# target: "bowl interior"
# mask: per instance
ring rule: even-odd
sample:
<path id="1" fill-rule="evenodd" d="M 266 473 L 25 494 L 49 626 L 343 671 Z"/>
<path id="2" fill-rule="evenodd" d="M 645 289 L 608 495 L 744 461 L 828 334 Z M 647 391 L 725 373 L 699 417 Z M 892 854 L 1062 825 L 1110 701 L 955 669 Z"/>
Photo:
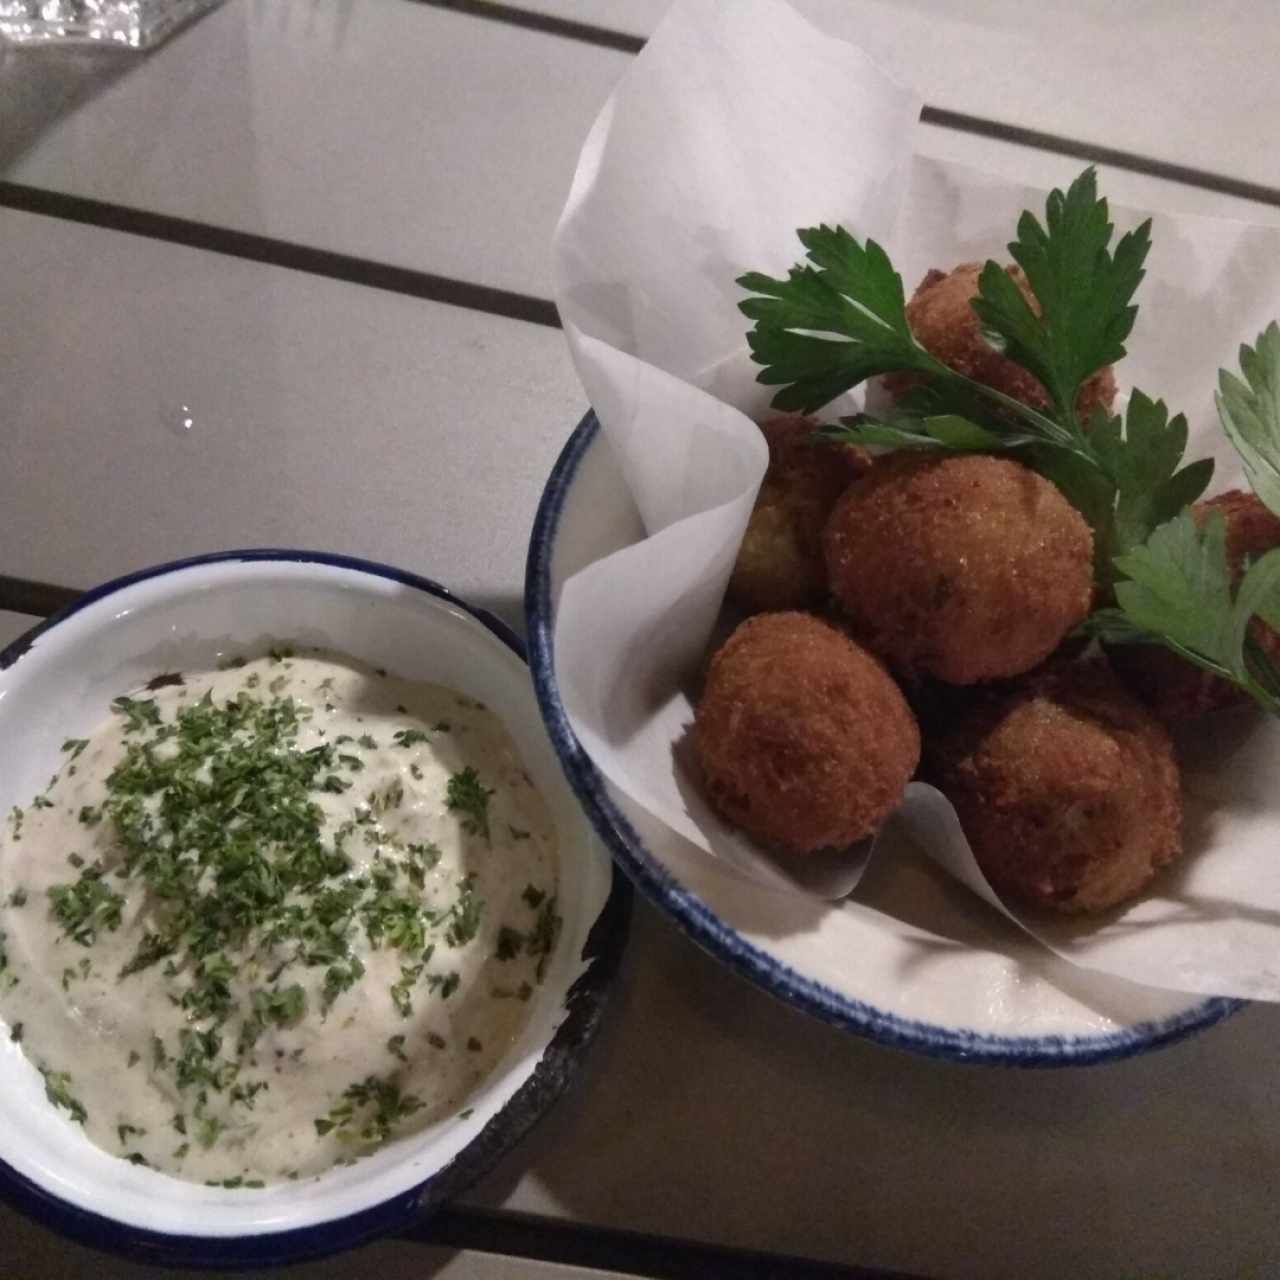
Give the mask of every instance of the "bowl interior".
<path id="1" fill-rule="evenodd" d="M 546 489 L 531 548 L 527 601 L 534 678 L 557 748 L 588 811 L 631 876 L 700 943 L 771 992 L 817 1015 L 896 1045 L 967 1060 L 1042 1065 L 1081 1063 L 1139 1052 L 1216 1021 L 1241 1003 L 1153 989 L 1084 970 L 1058 959 L 945 875 L 901 834 L 888 829 L 874 863 L 853 897 L 833 904 L 783 895 L 743 877 L 657 822 L 601 778 L 572 734 L 559 703 L 552 656 L 555 604 L 564 581 L 578 570 L 644 535 L 616 460 L 592 415 L 587 416 L 567 446 Z"/>
<path id="2" fill-rule="evenodd" d="M 440 682 L 488 704 L 501 717 L 552 810 L 560 836 L 560 902 L 563 936 L 521 1036 L 467 1105 L 473 1109 L 390 1144 L 372 1156 L 299 1183 L 229 1192 L 191 1184 L 122 1162 L 93 1145 L 45 1101 L 41 1078 L 7 1035 L 0 1037 L 0 1156 L 19 1176 L 64 1202 L 145 1231 L 206 1238 L 285 1232 L 354 1215 L 407 1194 L 411 1205 L 422 1185 L 456 1159 L 530 1078 L 566 1014 L 566 992 L 589 966 L 583 947 L 611 892 L 611 868 L 558 768 L 538 713 L 526 666 L 516 652 L 460 604 L 372 568 L 303 559 L 222 559 L 163 570 L 101 595 L 41 633 L 25 651 L 14 645 L 0 679 L 0 812 L 29 800 L 53 771 L 63 739 L 82 734 L 100 723 L 111 698 L 163 672 L 208 669 L 222 657 L 261 650 L 283 641 L 344 652 L 407 678 Z"/>

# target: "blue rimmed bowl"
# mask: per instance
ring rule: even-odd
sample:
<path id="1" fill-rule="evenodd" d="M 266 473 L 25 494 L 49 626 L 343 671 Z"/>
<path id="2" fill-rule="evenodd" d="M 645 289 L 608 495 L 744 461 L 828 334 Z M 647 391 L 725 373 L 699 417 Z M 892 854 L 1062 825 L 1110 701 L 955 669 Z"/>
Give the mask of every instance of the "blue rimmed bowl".
<path id="1" fill-rule="evenodd" d="M 828 904 L 783 895 L 744 878 L 656 822 L 605 781 L 571 730 L 557 684 L 554 644 L 556 606 L 563 583 L 576 571 L 644 536 L 624 479 L 594 415 L 589 413 L 573 432 L 546 485 L 533 529 L 525 579 L 530 663 L 540 707 L 566 776 L 602 839 L 639 888 L 701 946 L 761 988 L 811 1015 L 886 1044 L 952 1060 L 1012 1066 L 1073 1066 L 1127 1057 L 1174 1042 L 1236 1012 L 1245 1002 L 1162 991 L 1091 973 L 1056 958 L 943 874 L 891 826 L 856 897 Z"/>
<path id="2" fill-rule="evenodd" d="M 567 786 L 539 716 L 520 642 L 500 620 L 463 602 L 435 582 L 392 568 L 345 557 L 306 552 L 257 550 L 218 554 L 164 565 L 98 587 L 0 652 L 0 813 L 40 790 L 66 737 L 95 728 L 111 698 L 163 672 L 213 667 L 220 657 L 284 641 L 336 650 L 409 678 L 443 683 L 486 703 L 501 717 L 551 810 L 560 836 L 561 939 L 524 1029 L 490 1076 L 455 1115 L 389 1145 L 366 1159 L 296 1183 L 230 1191 L 188 1183 L 119 1160 L 96 1147 L 46 1101 L 40 1076 L 7 1034 L 0 1033 L 0 1193 L 19 1208 L 72 1238 L 152 1261 L 228 1268 L 295 1261 L 349 1247 L 380 1233 L 404 1227 L 478 1178 L 521 1138 L 562 1092 L 592 1040 L 624 944 L 630 913 L 630 887 L 620 878 Z"/>

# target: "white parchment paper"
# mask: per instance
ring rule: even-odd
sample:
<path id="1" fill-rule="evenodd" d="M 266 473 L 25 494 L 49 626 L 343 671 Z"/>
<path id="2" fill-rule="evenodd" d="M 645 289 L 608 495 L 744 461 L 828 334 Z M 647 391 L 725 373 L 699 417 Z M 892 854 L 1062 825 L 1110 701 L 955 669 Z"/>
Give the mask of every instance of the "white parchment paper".
<path id="1" fill-rule="evenodd" d="M 752 419 L 765 413 L 771 391 L 756 384 L 735 278 L 749 269 L 780 275 L 803 253 L 794 230 L 826 221 L 887 244 L 909 290 L 929 267 L 1006 255 L 1005 246 L 1024 207 L 1042 212 L 1045 193 L 911 154 L 919 99 L 884 76 L 856 47 L 823 35 L 778 0 L 679 0 L 616 89 L 588 137 L 555 242 L 558 301 L 576 368 L 631 490 L 647 536 L 579 571 L 563 585 L 555 631 L 557 677 L 568 716 L 583 746 L 608 780 L 685 840 L 774 890 L 837 897 L 854 889 L 871 849 L 784 869 L 716 816 L 704 802 L 685 763 L 694 689 L 720 612 L 724 590 L 768 457 Z M 1196 992 L 1280 999 L 1280 803 L 1273 784 L 1280 758 L 1280 723 L 1248 715 L 1212 720 L 1184 753 L 1187 855 L 1144 899 L 1104 922 L 1029 923 L 1004 907 L 979 873 L 950 805 L 933 788 L 913 783 L 896 821 L 952 873 L 1069 961 L 1143 983 Z M 1142 309 L 1119 380 L 1162 397 L 1192 421 L 1191 456 L 1213 454 L 1220 463 L 1215 489 L 1241 483 L 1239 464 L 1217 426 L 1211 398 L 1217 372 L 1280 311 L 1280 230 L 1156 213 Z M 1120 231 L 1148 215 L 1114 208 Z M 1065 160 L 1061 185 L 1079 168 Z"/>

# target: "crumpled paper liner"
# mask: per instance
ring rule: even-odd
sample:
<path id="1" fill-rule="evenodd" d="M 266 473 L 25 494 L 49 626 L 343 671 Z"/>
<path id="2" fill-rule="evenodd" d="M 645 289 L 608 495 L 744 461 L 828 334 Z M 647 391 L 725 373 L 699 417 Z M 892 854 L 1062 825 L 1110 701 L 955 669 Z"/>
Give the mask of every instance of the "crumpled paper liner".
<path id="1" fill-rule="evenodd" d="M 644 522 L 645 537 L 574 574 L 562 587 L 555 628 L 557 678 L 571 725 L 608 781 L 682 838 L 774 891 L 837 898 L 854 890 L 874 847 L 784 867 L 723 821 L 706 804 L 687 765 L 691 703 L 738 547 L 768 460 L 754 417 L 765 414 L 772 391 L 756 384 L 735 278 L 749 269 L 780 275 L 803 254 L 795 229 L 827 221 L 886 244 L 909 290 L 929 267 L 1007 255 L 1005 246 L 1024 207 L 1042 212 L 1045 193 L 911 154 L 919 99 L 884 76 L 856 47 L 823 35 L 778 0 L 679 0 L 622 80 L 589 134 L 555 240 L 557 299 L 575 365 Z M 1001 902 L 977 867 L 951 805 L 933 787 L 913 782 L 895 819 L 940 865 L 1052 950 L 1076 964 L 1156 987 L 1266 999 L 1280 999 L 1280 805 L 1275 799 L 1280 723 L 1247 713 L 1204 722 L 1183 757 L 1187 853 L 1144 898 L 1110 917 L 1083 921 L 1028 919 Z M 1211 399 L 1217 371 L 1280 310 L 1280 230 L 1157 213 L 1137 327 L 1119 377 L 1189 414 L 1192 457 L 1212 453 L 1219 461 L 1215 489 L 1241 484 L 1239 463 L 1218 427 Z M 1120 232 L 1148 215 L 1112 209 Z M 1077 170 L 1064 160 L 1063 186 Z"/>

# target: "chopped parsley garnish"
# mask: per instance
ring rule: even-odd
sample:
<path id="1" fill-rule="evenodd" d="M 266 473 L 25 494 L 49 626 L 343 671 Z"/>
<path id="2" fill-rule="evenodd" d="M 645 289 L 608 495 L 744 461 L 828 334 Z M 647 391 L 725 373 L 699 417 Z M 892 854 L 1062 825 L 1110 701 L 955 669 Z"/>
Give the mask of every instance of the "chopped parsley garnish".
<path id="1" fill-rule="evenodd" d="M 446 1040 L 436 1032 L 429 1032 L 425 1037 L 428 1044 L 432 1047 L 439 1050 L 446 1048 L 447 1044 Z"/>
<path id="2" fill-rule="evenodd" d="M 451 910 L 446 936 L 446 940 L 450 946 L 457 948 L 465 945 L 475 938 L 479 930 L 480 922 L 485 903 L 475 893 L 469 881 L 464 881 L 459 896 Z"/>
<path id="3" fill-rule="evenodd" d="M 499 961 L 509 961 L 515 958 L 523 951 L 526 939 L 524 934 L 508 926 L 503 925 L 499 930 L 497 938 L 496 956 Z"/>
<path id="4" fill-rule="evenodd" d="M 524 902 L 531 908 L 536 910 L 541 905 L 544 900 L 546 895 L 544 891 L 538 889 L 530 883 L 525 888 L 521 896 Z"/>
<path id="5" fill-rule="evenodd" d="M 146 1135 L 146 1129 L 137 1127 L 127 1123 L 122 1123 L 116 1127 L 120 1145 L 125 1146 L 130 1136 L 142 1137 Z"/>
<path id="6" fill-rule="evenodd" d="M 21 1043 L 24 1035 L 25 1027 L 23 1021 L 16 1021 L 10 1029 L 10 1040 L 15 1043 Z"/>
<path id="7" fill-rule="evenodd" d="M 438 865 L 442 857 L 442 851 L 433 841 L 410 843 L 405 847 L 408 857 L 403 865 L 408 878 L 416 887 L 421 888 L 425 885 L 425 876 Z"/>
<path id="8" fill-rule="evenodd" d="M 404 797 L 403 785 L 397 778 L 381 792 L 371 791 L 368 796 L 366 801 L 370 815 L 382 815 L 398 807 L 402 804 Z"/>
<path id="9" fill-rule="evenodd" d="M 110 888 L 103 879 L 104 871 L 100 863 L 95 863 L 84 869 L 75 884 L 51 886 L 48 891 L 52 914 L 66 935 L 82 946 L 90 946 L 96 941 L 100 928 L 112 932 L 120 926 L 125 897 Z"/>
<path id="10" fill-rule="evenodd" d="M 424 965 L 402 965 L 399 980 L 390 987 L 390 994 L 393 1002 L 402 1017 L 409 1017 L 413 1011 L 411 999 L 412 990 L 422 972 Z"/>
<path id="11" fill-rule="evenodd" d="M 430 741 L 430 735 L 422 730 L 414 728 L 396 731 L 393 735 L 393 741 L 398 747 L 409 748 L 419 743 L 426 743 Z"/>
<path id="12" fill-rule="evenodd" d="M 487 842 L 490 838 L 488 810 L 489 800 L 494 793 L 492 789 L 484 787 L 475 769 L 469 766 L 462 771 L 451 776 L 446 787 L 446 804 L 449 809 L 462 815 L 461 823 L 464 830 L 469 834 L 482 836 Z"/>
<path id="13" fill-rule="evenodd" d="M 9 906 L 16 908 L 20 908 L 26 905 L 28 898 L 27 890 L 23 887 L 19 886 L 12 891 L 9 898 Z"/>
<path id="14" fill-rule="evenodd" d="M 452 971 L 446 974 L 434 973 L 427 975 L 426 984 L 430 992 L 439 994 L 442 1000 L 447 1000 L 457 989 L 460 983 L 460 978 L 458 973 Z"/>
<path id="15" fill-rule="evenodd" d="M 404 1051 L 405 1037 L 402 1033 L 390 1037 L 387 1041 L 387 1048 L 390 1053 L 402 1062 L 408 1062 L 408 1058 Z"/>
<path id="16" fill-rule="evenodd" d="M 14 806 L 11 810 L 10 816 L 11 830 L 11 837 L 15 842 L 21 840 L 21 835 L 24 818 L 24 812 L 19 806 Z"/>
<path id="17" fill-rule="evenodd" d="M 64 753 L 70 753 L 71 760 L 77 759 L 89 745 L 89 739 L 68 739 L 62 744 L 61 751 Z"/>
<path id="18" fill-rule="evenodd" d="M 558 940 L 562 925 L 561 917 L 556 913 L 556 897 L 551 897 L 543 903 L 534 926 L 526 941 L 528 955 L 538 957 L 536 976 L 540 983 L 543 979 L 552 953 Z"/>
<path id="19" fill-rule="evenodd" d="M 314 1121 L 317 1134 L 323 1136 L 335 1130 L 343 1137 L 353 1141 L 380 1144 L 388 1140 L 399 1123 L 426 1105 L 416 1095 L 403 1093 L 395 1078 L 384 1079 L 371 1075 L 363 1080 L 352 1084 L 341 1094 L 341 1099 L 325 1116 Z"/>
<path id="20" fill-rule="evenodd" d="M 125 734 L 139 733 L 145 728 L 158 726 L 160 722 L 160 713 L 154 699 L 136 699 L 121 695 L 112 702 L 112 709 L 125 718 Z"/>
<path id="21" fill-rule="evenodd" d="M 362 907 L 362 919 L 371 945 L 377 947 L 385 944 L 402 951 L 417 953 L 422 951 L 426 943 L 427 918 L 417 898 L 385 890 Z"/>
<path id="22" fill-rule="evenodd" d="M 331 1006 L 338 996 L 352 987 L 365 972 L 365 967 L 359 957 L 352 955 L 345 962 L 332 965 L 326 970 L 323 986 L 323 1004 L 326 1009 Z"/>
<path id="23" fill-rule="evenodd" d="M 52 1071 L 42 1065 L 39 1069 L 44 1079 L 46 1097 L 51 1104 L 67 1111 L 73 1120 L 83 1125 L 88 1116 L 87 1111 L 70 1091 L 72 1078 L 69 1073 Z"/>

